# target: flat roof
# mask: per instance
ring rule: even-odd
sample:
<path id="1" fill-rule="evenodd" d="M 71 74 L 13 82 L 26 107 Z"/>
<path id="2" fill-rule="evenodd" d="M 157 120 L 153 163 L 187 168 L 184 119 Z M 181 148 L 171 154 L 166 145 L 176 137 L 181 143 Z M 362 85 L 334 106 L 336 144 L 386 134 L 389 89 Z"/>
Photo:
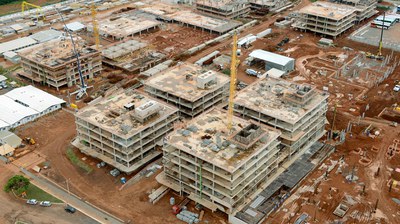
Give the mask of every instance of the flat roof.
<path id="1" fill-rule="evenodd" d="M 229 172 L 233 172 L 239 168 L 255 154 L 264 149 L 280 136 L 280 131 L 268 127 L 264 125 L 258 125 L 263 132 L 263 141 L 259 140 L 250 148 L 246 150 L 240 149 L 230 141 L 231 137 L 244 128 L 252 124 L 250 121 L 234 116 L 232 122 L 233 131 L 229 132 L 227 125 L 227 112 L 214 108 L 189 121 L 186 125 L 184 129 L 175 130 L 166 137 L 169 144 L 186 152 L 192 155 L 215 165 Z"/>
<path id="2" fill-rule="evenodd" d="M 151 77 L 145 81 L 145 85 L 168 93 L 174 95 L 192 102 L 225 85 L 230 82 L 229 76 L 223 74 L 215 71 L 209 70 L 211 73 L 215 74 L 216 78 L 216 84 L 212 85 L 208 88 L 204 89 L 197 88 L 197 77 L 208 71 L 201 67 L 197 65 L 185 62 L 184 63 L 180 63 L 175 66 L 168 69 L 164 70 L 157 74 Z M 191 75 L 193 79 L 187 80 L 186 75 Z"/>
<path id="3" fill-rule="evenodd" d="M 14 148 L 18 147 L 21 143 L 22 142 L 21 138 L 20 138 L 15 134 L 9 131 L 0 131 L 0 142 L 2 142 L 9 145 Z"/>
<path id="4" fill-rule="evenodd" d="M 73 32 L 81 30 L 85 28 L 86 27 L 85 25 L 81 23 L 76 21 L 77 22 L 74 22 L 66 24 L 66 28 Z"/>
<path id="5" fill-rule="evenodd" d="M 207 1 L 202 0 L 198 0 L 197 2 L 196 0 L 196 5 L 202 5 L 207 6 L 212 8 L 216 8 L 222 10 L 228 11 L 233 10 L 237 8 L 239 8 L 240 5 L 244 5 L 248 4 L 248 1 L 246 0 L 205 0 Z"/>
<path id="6" fill-rule="evenodd" d="M 280 78 L 284 75 L 285 75 L 286 72 L 275 68 L 272 68 L 266 72 L 268 76 L 272 77 L 273 78 Z"/>
<path id="7" fill-rule="evenodd" d="M 121 38 L 138 33 L 157 26 L 161 24 L 161 22 L 154 20 L 149 19 L 140 17 L 133 18 L 127 18 L 123 17 L 111 21 L 111 20 L 107 19 L 99 22 L 99 30 L 100 34 L 105 34 L 111 36 L 118 37 L 116 38 Z"/>
<path id="8" fill-rule="evenodd" d="M 235 105 L 239 105 L 278 119 L 289 123 L 294 124 L 298 121 L 307 113 L 328 98 L 328 95 L 318 90 L 314 89 L 314 93 L 311 97 L 310 101 L 305 105 L 295 105 L 291 103 L 288 103 L 283 100 L 283 95 L 288 94 L 297 93 L 302 85 L 282 79 L 269 78 L 261 79 L 251 84 L 239 92 L 236 96 L 234 103 Z"/>
<path id="9" fill-rule="evenodd" d="M 108 58 L 113 59 L 123 56 L 138 50 L 147 46 L 147 43 L 136 40 L 131 39 L 131 40 L 124 41 L 117 43 L 102 50 L 102 54 L 103 56 Z"/>
<path id="10" fill-rule="evenodd" d="M 12 51 L 26 47 L 30 46 L 34 44 L 37 44 L 37 41 L 30 37 L 21 37 L 23 38 L 18 38 L 11 41 L 5 42 L 0 44 L 0 55 L 8 51 Z"/>
<path id="11" fill-rule="evenodd" d="M 106 97 L 94 105 L 90 105 L 83 108 L 78 111 L 75 116 L 116 135 L 127 138 L 155 123 L 162 122 L 168 116 L 176 113 L 178 109 L 165 103 L 154 99 L 142 93 L 136 91 L 130 90 L 125 91 L 121 89 L 111 96 Z M 127 110 L 124 106 L 128 106 L 137 108 L 151 101 L 156 102 L 160 109 L 156 115 L 146 122 L 142 123 L 135 118 L 135 109 L 131 110 Z"/>
<path id="12" fill-rule="evenodd" d="M 62 36 L 63 34 L 64 33 L 53 29 L 48 29 L 50 30 L 46 30 L 38 32 L 29 36 L 40 43 L 50 41 L 48 40 L 56 39 Z"/>
<path id="13" fill-rule="evenodd" d="M 52 106 L 53 106 L 65 103 L 65 101 L 46 92 L 34 87 L 30 85 L 22 87 L 16 88 L 10 91 L 5 94 L 4 95 L 16 101 L 16 100 L 39 112 L 45 111 L 47 109 Z"/>
<path id="14" fill-rule="evenodd" d="M 18 52 L 20 56 L 24 57 L 39 64 L 45 65 L 51 67 L 56 67 L 62 65 L 71 61 L 76 61 L 75 55 L 73 51 L 73 46 L 69 37 L 63 40 L 61 39 L 54 39 L 44 43 L 38 44 L 34 46 L 24 49 Z M 87 48 L 84 41 L 79 38 L 75 38 L 74 40 L 76 48 L 80 55 L 81 58 L 91 53 L 95 53 L 96 51 L 95 49 Z"/>
<path id="15" fill-rule="evenodd" d="M 281 55 L 266 51 L 258 49 L 251 52 L 249 56 L 255 58 L 265 61 L 272 62 L 276 64 L 284 66 L 288 64 L 290 62 L 295 60 L 292 58 Z"/>
<path id="16" fill-rule="evenodd" d="M 317 16 L 324 17 L 336 20 L 339 20 L 354 13 L 357 9 L 357 8 L 347 5 L 343 4 L 339 4 L 328 2 L 323 2 L 319 1 L 311 4 L 300 9 L 299 12 L 304 14 L 308 14 Z"/>

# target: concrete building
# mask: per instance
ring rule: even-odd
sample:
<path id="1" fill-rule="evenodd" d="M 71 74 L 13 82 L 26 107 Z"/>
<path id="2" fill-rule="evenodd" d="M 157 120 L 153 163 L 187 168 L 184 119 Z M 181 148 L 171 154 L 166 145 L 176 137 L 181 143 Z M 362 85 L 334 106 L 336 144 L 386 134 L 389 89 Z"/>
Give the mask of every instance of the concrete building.
<path id="1" fill-rule="evenodd" d="M 334 38 L 345 32 L 347 30 L 351 28 L 357 20 L 356 16 L 357 8 L 352 6 L 342 4 L 338 4 L 329 2 L 318 1 L 307 6 L 303 8 L 298 11 L 298 17 L 296 22 L 291 25 L 300 30 L 308 31 L 313 32 L 320 34 L 324 36 L 329 36 Z"/>
<path id="2" fill-rule="evenodd" d="M 157 145 L 162 147 L 162 140 L 165 135 L 173 129 L 173 124 L 178 118 L 178 110 L 175 108 L 166 104 L 155 100 L 132 90 L 121 91 L 110 97 L 105 98 L 96 104 L 85 107 L 75 114 L 77 132 L 77 136 L 73 143 L 81 152 L 91 156 L 97 158 L 126 173 L 130 173 L 141 167 L 156 157 L 161 155 L 161 151 L 156 149 Z"/>
<path id="3" fill-rule="evenodd" d="M 282 150 L 281 153 L 282 162 L 289 160 L 296 154 L 301 154 L 325 134 L 324 128 L 326 121 L 326 113 L 328 105 L 328 95 L 307 84 L 298 84 L 280 79 L 266 78 L 258 81 L 250 85 L 238 93 L 234 101 L 234 110 L 243 117 L 252 119 L 278 129 L 283 133 L 280 137 Z"/>
<path id="4" fill-rule="evenodd" d="M 286 74 L 294 70 L 295 66 L 295 59 L 291 58 L 281 55 L 266 51 L 258 49 L 251 52 L 249 56 L 253 59 L 252 63 L 253 63 L 258 60 L 259 61 L 261 61 L 265 63 L 265 70 L 267 71 L 273 68 L 283 71 Z"/>
<path id="5" fill-rule="evenodd" d="M 58 89 L 66 86 L 70 87 L 76 84 L 80 81 L 76 58 L 73 52 L 73 47 L 69 38 L 65 39 L 58 39 L 49 41 L 24 50 L 19 52 L 21 59 L 21 63 L 23 71 L 18 74 L 33 81 Z M 80 55 L 81 70 L 85 79 L 93 78 L 101 72 L 102 68 L 100 52 L 94 49 L 86 47 L 84 43 L 81 39 L 76 39 L 75 42 L 77 50 Z"/>
<path id="6" fill-rule="evenodd" d="M 3 53 L 4 59 L 5 59 L 15 64 L 18 64 L 20 62 L 20 58 L 18 54 L 12 51 L 8 51 Z"/>
<path id="7" fill-rule="evenodd" d="M 219 210 L 231 214 L 257 196 L 257 191 L 266 184 L 277 170 L 279 158 L 278 139 L 280 132 L 276 130 L 255 122 L 245 120 L 234 116 L 232 120 L 233 127 L 230 131 L 227 126 L 227 112 L 214 108 L 189 121 L 183 128 L 171 132 L 166 139 L 163 149 L 164 172 L 160 173 L 156 178 L 158 182 L 166 186 L 213 211 Z"/>
<path id="8" fill-rule="evenodd" d="M 60 38 L 63 36 L 63 32 L 58 31 L 53 29 L 48 29 L 50 30 L 46 30 L 40 31 L 36 33 L 29 36 L 30 37 L 35 40 L 39 43 L 43 43 L 51 40 Z"/>
<path id="9" fill-rule="evenodd" d="M 208 71 L 197 65 L 186 63 L 181 63 L 177 65 L 149 78 L 144 84 L 146 93 L 161 99 L 178 107 L 181 114 L 190 117 L 194 117 L 207 110 L 213 106 L 226 100 L 229 92 L 229 77 L 221 73 L 210 70 Z"/>
<path id="10" fill-rule="evenodd" d="M 250 5 L 253 10 L 265 9 L 266 8 L 270 10 L 271 11 L 278 11 L 284 7 L 290 5 L 292 1 L 288 0 L 249 0 Z"/>
<path id="11" fill-rule="evenodd" d="M 356 21 L 357 23 L 362 22 L 362 21 L 371 17 L 377 13 L 376 7 L 377 7 L 378 0 L 336 0 L 335 3 L 343 4 L 355 7 L 356 9 Z"/>
<path id="12" fill-rule="evenodd" d="M 0 96 L 0 131 L 8 130 L 29 122 L 57 110 L 61 109 L 61 107 L 65 102 L 65 101 L 43 91 L 34 87 L 29 85 L 11 90 L 5 94 Z"/>
<path id="13" fill-rule="evenodd" d="M 247 0 L 198 0 L 195 2 L 196 8 L 198 11 L 212 15 L 230 19 L 232 19 L 240 17 L 247 15 L 250 11 L 250 5 L 249 5 Z"/>

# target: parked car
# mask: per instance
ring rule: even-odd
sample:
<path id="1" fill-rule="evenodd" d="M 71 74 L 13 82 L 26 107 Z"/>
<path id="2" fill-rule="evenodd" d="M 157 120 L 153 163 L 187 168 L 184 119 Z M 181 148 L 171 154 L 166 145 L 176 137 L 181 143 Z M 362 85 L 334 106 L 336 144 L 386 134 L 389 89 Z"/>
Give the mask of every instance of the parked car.
<path id="1" fill-rule="evenodd" d="M 395 85 L 393 89 L 395 92 L 399 92 L 400 90 L 400 83 L 399 85 Z"/>
<path id="2" fill-rule="evenodd" d="M 262 73 L 255 70 L 251 69 L 246 69 L 245 73 L 246 71 L 246 75 L 247 74 L 251 76 L 256 76 L 256 77 L 263 74 L 260 74 Z"/>
<path id="3" fill-rule="evenodd" d="M 72 214 L 76 212 L 76 209 L 73 207 L 69 205 L 67 205 L 64 210 L 67 212 Z"/>
<path id="4" fill-rule="evenodd" d="M 49 207 L 52 205 L 50 201 L 41 201 L 40 204 L 40 206 Z"/>
<path id="5" fill-rule="evenodd" d="M 115 177 L 119 175 L 120 175 L 120 171 L 119 170 L 115 168 L 116 169 L 111 170 L 110 173 L 111 175 Z"/>
<path id="6" fill-rule="evenodd" d="M 28 199 L 26 203 L 28 204 L 35 205 L 39 202 L 35 199 Z"/>

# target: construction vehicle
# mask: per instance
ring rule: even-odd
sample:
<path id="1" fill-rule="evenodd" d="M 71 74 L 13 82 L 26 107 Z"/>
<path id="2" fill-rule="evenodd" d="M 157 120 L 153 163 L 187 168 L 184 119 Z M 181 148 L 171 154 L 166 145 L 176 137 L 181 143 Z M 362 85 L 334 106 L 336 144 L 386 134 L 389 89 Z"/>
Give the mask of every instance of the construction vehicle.
<path id="1" fill-rule="evenodd" d="M 233 36 L 233 42 L 231 60 L 230 79 L 230 88 L 229 97 L 228 108 L 227 125 L 230 132 L 232 129 L 232 123 L 234 104 L 234 97 L 236 89 L 236 79 L 237 67 L 239 63 L 239 61 L 237 58 L 237 33 L 235 32 Z"/>
<path id="2" fill-rule="evenodd" d="M 75 43 L 71 32 L 70 29 L 67 28 L 65 21 L 62 15 L 56 7 L 55 9 L 57 13 L 60 17 L 62 21 L 64 28 L 68 34 L 71 40 L 73 48 L 73 52 L 76 58 L 77 62 L 77 67 L 79 75 L 80 83 L 79 89 L 78 90 L 71 93 L 70 95 L 75 95 L 76 93 L 76 100 L 77 100 L 81 99 L 84 95 L 88 95 L 87 93 L 87 89 L 94 87 L 92 86 L 87 86 L 84 80 L 83 73 L 82 75 L 81 65 L 80 61 L 79 54 L 76 49 Z"/>
<path id="3" fill-rule="evenodd" d="M 384 27 L 382 24 L 381 28 L 381 32 L 380 39 L 379 43 L 378 52 L 376 55 L 369 52 L 365 52 L 367 53 L 365 54 L 367 58 L 379 60 L 383 60 L 384 58 L 384 56 L 382 54 L 383 36 Z M 384 11 L 383 17 L 383 21 L 385 21 L 385 13 Z"/>
<path id="4" fill-rule="evenodd" d="M 27 144 L 31 145 L 35 145 L 36 143 L 34 139 L 29 137 L 25 137 L 27 138 L 24 138 L 24 140 L 26 143 Z"/>
<path id="5" fill-rule="evenodd" d="M 179 203 L 180 204 L 174 205 L 172 207 L 172 211 L 174 215 L 176 215 L 180 213 L 183 207 L 187 205 L 190 201 L 190 199 L 188 198 L 186 198 Z"/>
<path id="6" fill-rule="evenodd" d="M 39 22 L 39 18 L 41 17 L 44 22 L 45 18 L 45 17 L 43 13 L 42 8 L 41 6 L 35 5 L 31 3 L 24 1 L 21 3 L 21 11 L 23 15 L 27 9 L 28 11 L 31 8 L 36 8 L 36 19 L 35 23 Z"/>

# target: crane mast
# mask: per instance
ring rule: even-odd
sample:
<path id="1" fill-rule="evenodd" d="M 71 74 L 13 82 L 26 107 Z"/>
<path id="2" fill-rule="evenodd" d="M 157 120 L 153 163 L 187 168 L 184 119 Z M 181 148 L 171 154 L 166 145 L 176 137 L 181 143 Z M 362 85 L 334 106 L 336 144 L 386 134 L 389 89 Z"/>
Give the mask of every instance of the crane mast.
<path id="1" fill-rule="evenodd" d="M 96 19 L 97 13 L 96 7 L 94 1 L 91 6 L 92 26 L 93 24 L 93 33 L 95 41 L 96 49 L 97 50 L 99 51 L 100 49 L 100 43 L 99 32 L 98 23 Z"/>
<path id="2" fill-rule="evenodd" d="M 233 40 L 232 53 L 231 59 L 230 78 L 230 88 L 229 93 L 228 112 L 228 117 L 227 115 L 228 121 L 227 123 L 229 131 L 231 131 L 233 126 L 232 122 L 234 105 L 234 97 L 236 89 L 236 77 L 238 61 L 237 58 L 237 36 L 236 31 L 233 36 Z"/>

